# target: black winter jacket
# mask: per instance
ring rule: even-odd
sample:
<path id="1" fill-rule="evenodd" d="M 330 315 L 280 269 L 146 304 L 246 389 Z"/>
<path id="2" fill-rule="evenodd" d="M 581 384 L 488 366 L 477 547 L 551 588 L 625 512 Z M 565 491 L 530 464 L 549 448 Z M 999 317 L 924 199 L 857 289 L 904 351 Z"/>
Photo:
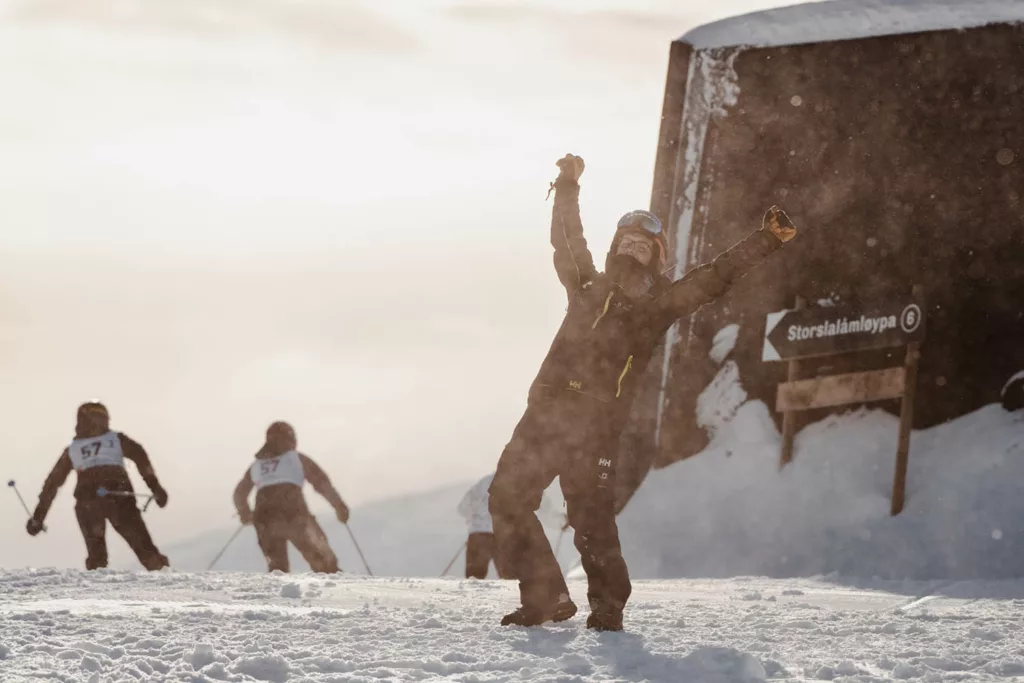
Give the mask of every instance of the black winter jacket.
<path id="1" fill-rule="evenodd" d="M 643 299 L 629 299 L 609 276 L 597 271 L 585 239 L 579 211 L 579 184 L 561 177 L 556 183 L 551 229 L 555 269 L 568 294 L 567 312 L 530 391 L 530 400 L 554 397 L 565 391 L 577 392 L 609 404 L 618 403 L 627 414 L 635 391 L 637 376 L 643 371 L 663 336 L 675 321 L 691 314 L 722 295 L 734 282 L 780 247 L 783 243 L 765 228 L 756 231 L 709 263 L 696 267 L 674 283 L 663 277 Z"/>

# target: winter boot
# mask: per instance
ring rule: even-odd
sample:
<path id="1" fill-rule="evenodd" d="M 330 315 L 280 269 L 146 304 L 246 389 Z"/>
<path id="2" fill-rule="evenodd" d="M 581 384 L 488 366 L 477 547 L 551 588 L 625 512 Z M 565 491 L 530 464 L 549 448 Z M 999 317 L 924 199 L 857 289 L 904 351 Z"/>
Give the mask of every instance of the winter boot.
<path id="1" fill-rule="evenodd" d="M 623 631 L 622 611 L 610 609 L 603 609 L 599 611 L 592 611 L 587 619 L 586 628 L 598 631 Z"/>
<path id="2" fill-rule="evenodd" d="M 504 616 L 501 622 L 502 626 L 514 625 L 523 626 L 537 626 L 549 622 L 562 622 L 571 618 L 577 613 L 577 607 L 567 595 L 563 594 L 555 603 L 544 607 L 522 606 L 513 612 Z"/>

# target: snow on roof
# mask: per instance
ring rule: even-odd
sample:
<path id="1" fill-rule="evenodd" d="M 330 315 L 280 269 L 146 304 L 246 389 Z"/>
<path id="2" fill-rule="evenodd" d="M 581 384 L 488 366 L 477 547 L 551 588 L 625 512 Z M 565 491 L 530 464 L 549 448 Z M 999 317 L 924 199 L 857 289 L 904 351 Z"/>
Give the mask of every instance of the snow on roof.
<path id="1" fill-rule="evenodd" d="M 803 44 L 930 31 L 971 28 L 992 24 L 1024 21 L 1024 2 L 1020 0 L 829 0 L 779 8 L 726 19 L 694 28 L 679 39 L 699 49 L 746 45 L 764 47 Z"/>

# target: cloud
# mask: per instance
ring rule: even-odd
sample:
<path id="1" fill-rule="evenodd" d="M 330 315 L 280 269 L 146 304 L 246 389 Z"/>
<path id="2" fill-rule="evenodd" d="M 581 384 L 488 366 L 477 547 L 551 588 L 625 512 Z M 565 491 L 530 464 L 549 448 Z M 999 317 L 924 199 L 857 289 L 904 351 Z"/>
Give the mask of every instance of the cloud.
<path id="1" fill-rule="evenodd" d="M 693 11 L 673 12 L 640 11 L 624 9 L 607 9 L 582 12 L 530 5 L 508 4 L 461 4 L 448 9 L 446 14 L 457 21 L 472 23 L 479 27 L 500 28 L 506 31 L 523 31 L 534 37 L 545 32 L 552 36 L 561 49 L 573 58 L 584 60 L 589 64 L 597 63 L 610 64 L 630 70 L 649 69 L 652 61 L 667 55 L 670 42 L 696 24 L 699 17 Z"/>
<path id="2" fill-rule="evenodd" d="M 448 9 L 447 14 L 458 20 L 482 23 L 499 23 L 507 26 L 511 23 L 545 26 L 561 32 L 586 33 L 611 30 L 623 34 L 678 35 L 694 21 L 694 12 L 650 12 L 621 9 L 612 9 L 577 12 L 532 5 L 492 4 L 461 4 Z"/>
<path id="3" fill-rule="evenodd" d="M 117 30 L 172 32 L 203 38 L 227 38 L 262 34 L 301 41 L 303 45 L 323 48 L 367 50 L 398 54 L 415 51 L 419 45 L 415 34 L 397 22 L 383 17 L 360 2 L 352 0 L 311 0 L 301 3 L 278 0 L 151 0 L 128 2 L 121 0 L 34 0 L 16 5 L 6 15 L 16 22 L 68 22 Z"/>
<path id="4" fill-rule="evenodd" d="M 679 17 L 665 13 L 647 12 L 623 10 L 602 10 L 582 12 L 575 12 L 536 5 L 510 4 L 462 4 L 451 7 L 446 11 L 451 17 L 468 21 L 487 22 L 538 22 L 559 27 L 568 26 L 606 25 L 610 24 L 629 30 L 664 29 L 666 22 L 677 21 Z"/>

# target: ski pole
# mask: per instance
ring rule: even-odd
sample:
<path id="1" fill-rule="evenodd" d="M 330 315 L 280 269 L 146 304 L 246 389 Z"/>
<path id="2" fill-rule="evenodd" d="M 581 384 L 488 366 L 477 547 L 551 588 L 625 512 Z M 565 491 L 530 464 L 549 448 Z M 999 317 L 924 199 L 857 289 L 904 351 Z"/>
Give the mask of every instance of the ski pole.
<path id="1" fill-rule="evenodd" d="M 242 523 L 217 554 L 213 559 L 209 565 L 207 571 L 211 570 L 224 553 L 245 527 Z"/>
<path id="2" fill-rule="evenodd" d="M 146 494 L 133 492 L 111 491 L 103 487 L 97 488 L 97 495 L 101 497 L 110 496 L 130 497 L 139 498 L 148 498 L 145 504 L 141 509 L 144 513 L 154 498 L 154 494 Z"/>
<path id="3" fill-rule="evenodd" d="M 32 513 L 29 509 L 18 489 L 15 480 L 9 480 L 8 485 L 14 491 L 22 506 L 29 518 L 32 518 Z M 45 525 L 41 528 L 46 533 L 47 529 Z"/>
<path id="4" fill-rule="evenodd" d="M 10 480 L 7 485 L 12 488 L 20 502 L 27 515 L 31 518 L 31 513 L 23 498 L 20 493 L 14 480 Z"/>
<path id="5" fill-rule="evenodd" d="M 351 529 L 347 523 L 343 524 L 347 530 L 352 542 L 358 553 L 365 567 L 367 572 L 370 576 L 374 576 L 367 563 L 365 557 L 362 552 Z"/>
<path id="6" fill-rule="evenodd" d="M 556 542 L 554 551 L 554 555 L 560 567 L 559 554 L 560 549 L 564 535 L 569 526 L 568 517 L 562 526 L 558 537 Z"/>
<path id="7" fill-rule="evenodd" d="M 566 529 L 567 528 L 563 527 L 560 532 L 556 542 L 554 554 L 557 559 L 559 552 L 560 548 Z"/>
<path id="8" fill-rule="evenodd" d="M 468 541 L 464 541 L 462 545 L 461 545 L 452 559 L 445 568 L 441 576 L 442 577 L 446 576 L 448 572 L 454 564 L 464 549 L 466 548 Z"/>

